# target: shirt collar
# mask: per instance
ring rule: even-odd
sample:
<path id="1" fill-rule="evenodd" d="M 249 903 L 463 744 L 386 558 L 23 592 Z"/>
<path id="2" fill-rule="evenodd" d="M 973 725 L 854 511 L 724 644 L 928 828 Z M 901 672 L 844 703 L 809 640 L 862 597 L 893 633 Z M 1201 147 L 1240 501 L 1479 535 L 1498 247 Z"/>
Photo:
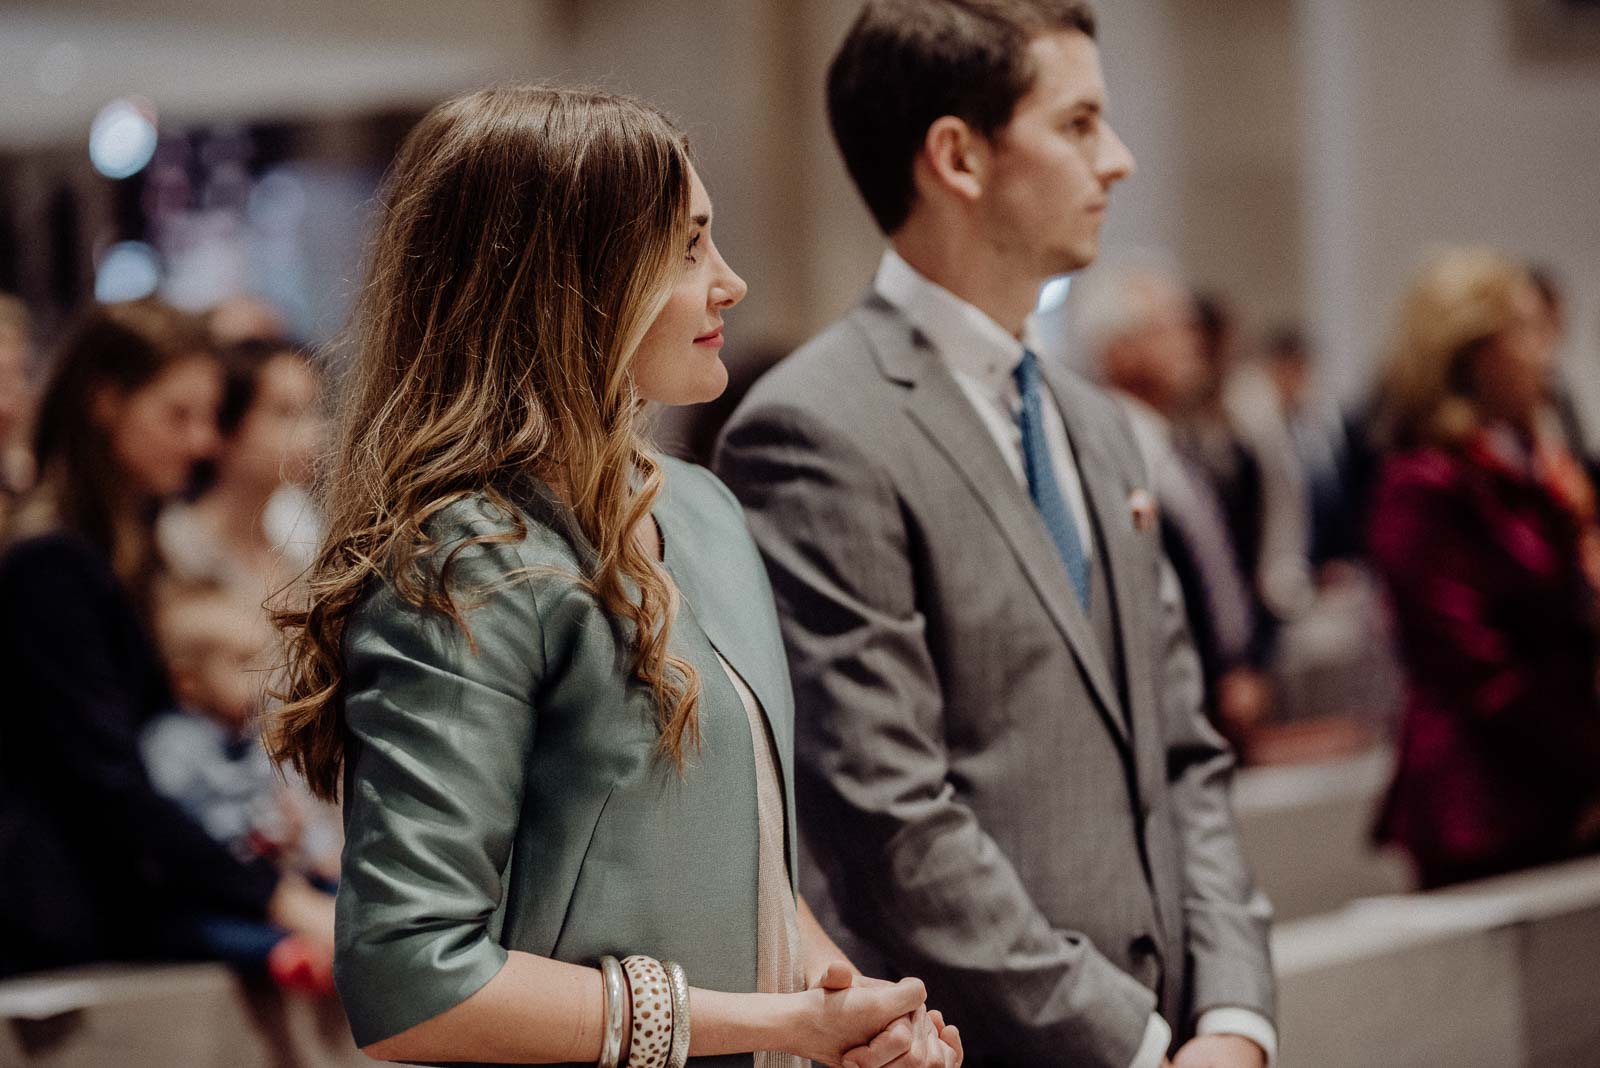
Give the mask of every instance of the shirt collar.
<path id="1" fill-rule="evenodd" d="M 904 314 L 912 324 L 926 336 L 951 369 L 974 378 L 998 395 L 1011 387 L 1013 373 L 1021 361 L 1025 346 L 1038 353 L 1034 319 L 1031 315 L 1025 320 L 1021 339 L 1015 337 L 984 312 L 918 272 L 891 248 L 885 251 L 873 284 L 877 293 Z"/>

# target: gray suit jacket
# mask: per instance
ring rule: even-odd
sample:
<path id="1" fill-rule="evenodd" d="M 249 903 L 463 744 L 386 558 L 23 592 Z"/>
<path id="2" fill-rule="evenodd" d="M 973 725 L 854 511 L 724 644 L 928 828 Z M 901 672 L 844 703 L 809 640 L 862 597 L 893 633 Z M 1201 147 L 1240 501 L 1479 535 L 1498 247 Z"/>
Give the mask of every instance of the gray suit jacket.
<path id="1" fill-rule="evenodd" d="M 769 716 L 787 797 L 792 797 L 792 701 L 779 629 L 762 564 L 733 496 L 704 470 L 665 459 L 666 483 L 653 511 L 663 532 L 667 565 L 683 597 L 669 644 L 697 667 L 704 687 L 700 712 L 701 746 L 681 774 L 655 754 L 658 732 L 650 692 L 630 676 L 630 652 L 611 617 L 573 578 L 591 554 L 568 509 L 538 495 L 519 503 L 526 534 L 515 538 L 511 517 L 477 496 L 454 504 L 434 520 L 430 532 L 447 546 L 479 533 L 509 536 L 461 551 L 454 573 L 462 591 L 496 585 L 468 614 L 472 642 L 443 618 L 411 608 L 388 585 L 374 586 L 346 627 L 346 710 L 350 739 L 344 796 L 346 842 L 337 905 L 336 980 L 357 1042 L 364 1044 L 395 1034 L 462 1001 L 497 974 L 511 948 L 593 967 L 602 954 L 642 953 L 683 963 L 692 985 L 752 992 L 756 985 L 758 824 L 753 743 L 744 706 L 715 658 L 718 650 L 748 683 Z M 696 1064 L 750 1065 L 745 1056 L 696 1059 Z"/>
<path id="2" fill-rule="evenodd" d="M 1251 885 L 1226 799 L 1233 757 L 1201 715 L 1201 684 L 1175 581 L 1153 530 L 1135 527 L 1129 496 L 1146 484 L 1137 451 L 1115 402 L 1063 371 L 1046 370 L 1075 451 L 1115 600 L 1121 655 L 1101 649 L 1041 519 L 942 359 L 893 307 L 873 296 L 762 379 L 730 421 L 715 466 L 743 502 L 778 598 L 796 697 L 798 782 L 802 830 L 825 872 L 846 926 L 882 951 L 894 968 L 927 980 L 931 1001 L 964 1031 L 970 1063 L 1044 1063 L 1127 1068 L 1155 1008 L 1184 1036 L 1201 1010 L 1234 1005 L 1272 1017 L 1274 991 L 1266 940 L 1271 909 Z"/>

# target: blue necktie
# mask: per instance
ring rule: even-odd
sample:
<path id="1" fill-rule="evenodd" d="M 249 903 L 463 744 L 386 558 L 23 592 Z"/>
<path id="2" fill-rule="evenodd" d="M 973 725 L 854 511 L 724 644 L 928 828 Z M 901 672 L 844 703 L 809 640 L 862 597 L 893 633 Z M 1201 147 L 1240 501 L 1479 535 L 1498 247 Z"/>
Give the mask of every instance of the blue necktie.
<path id="1" fill-rule="evenodd" d="M 1037 357 L 1027 349 L 1014 373 L 1021 397 L 1019 423 L 1025 471 L 1030 495 L 1056 545 L 1082 606 L 1088 610 L 1091 598 L 1091 581 L 1088 561 L 1070 508 L 1062 493 L 1050 456 L 1045 433 L 1041 392 L 1042 388 Z"/>

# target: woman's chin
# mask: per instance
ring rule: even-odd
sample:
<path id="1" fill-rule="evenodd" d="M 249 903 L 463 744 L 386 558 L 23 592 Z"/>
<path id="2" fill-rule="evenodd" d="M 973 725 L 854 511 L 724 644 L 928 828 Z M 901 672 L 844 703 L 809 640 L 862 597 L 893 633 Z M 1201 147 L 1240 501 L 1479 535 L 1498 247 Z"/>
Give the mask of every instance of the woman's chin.
<path id="1" fill-rule="evenodd" d="M 723 394 L 727 387 L 729 379 L 727 368 L 719 358 L 713 357 L 710 366 L 695 367 L 694 372 L 679 377 L 661 389 L 653 391 L 655 395 L 646 394 L 646 399 L 662 405 L 677 407 L 706 403 L 715 400 Z"/>

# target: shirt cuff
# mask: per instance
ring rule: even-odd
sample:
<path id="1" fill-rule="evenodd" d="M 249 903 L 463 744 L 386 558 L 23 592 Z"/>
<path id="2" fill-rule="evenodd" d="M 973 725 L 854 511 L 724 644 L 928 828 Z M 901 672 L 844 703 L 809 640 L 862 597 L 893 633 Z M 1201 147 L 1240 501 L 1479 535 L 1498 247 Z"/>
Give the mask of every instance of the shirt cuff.
<path id="1" fill-rule="evenodd" d="M 1160 1068 L 1170 1046 L 1172 1035 L 1171 1026 L 1157 1013 L 1151 1013 L 1143 1039 L 1129 1068 Z"/>
<path id="2" fill-rule="evenodd" d="M 1201 1014 L 1195 1027 L 1198 1035 L 1226 1034 L 1245 1038 L 1257 1044 L 1265 1053 L 1268 1068 L 1276 1068 L 1277 1050 L 1277 1035 L 1274 1025 L 1265 1017 L 1255 1011 L 1236 1007 L 1222 1007 L 1208 1010 Z"/>

